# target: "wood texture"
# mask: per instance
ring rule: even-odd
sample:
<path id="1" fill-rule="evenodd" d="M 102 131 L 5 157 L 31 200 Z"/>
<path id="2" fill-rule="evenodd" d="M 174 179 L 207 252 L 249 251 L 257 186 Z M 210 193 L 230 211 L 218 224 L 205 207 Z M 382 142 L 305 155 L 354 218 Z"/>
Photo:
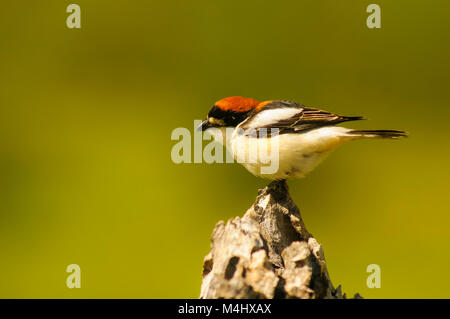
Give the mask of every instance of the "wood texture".
<path id="1" fill-rule="evenodd" d="M 299 210 L 289 195 L 287 186 L 285 182 L 273 182 L 260 191 L 255 202 L 242 218 L 237 217 L 225 223 L 221 220 L 216 226 L 211 237 L 211 250 L 204 260 L 202 285 L 200 298 L 299 298 L 303 299 L 326 298 L 345 299 L 339 286 L 336 290 L 330 281 L 322 248 L 315 238 L 308 232 L 302 219 Z M 357 293 L 354 298 L 361 298 Z"/>

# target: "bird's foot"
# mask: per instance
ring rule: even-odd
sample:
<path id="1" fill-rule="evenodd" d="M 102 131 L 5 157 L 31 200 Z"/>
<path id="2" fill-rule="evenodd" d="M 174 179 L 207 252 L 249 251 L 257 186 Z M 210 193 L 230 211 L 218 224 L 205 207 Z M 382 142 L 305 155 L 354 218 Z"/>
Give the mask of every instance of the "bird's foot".
<path id="1" fill-rule="evenodd" d="M 276 192 L 287 193 L 288 191 L 288 187 L 286 179 L 281 179 L 283 180 L 275 180 L 269 183 L 266 188 L 268 191 L 271 190 Z"/>

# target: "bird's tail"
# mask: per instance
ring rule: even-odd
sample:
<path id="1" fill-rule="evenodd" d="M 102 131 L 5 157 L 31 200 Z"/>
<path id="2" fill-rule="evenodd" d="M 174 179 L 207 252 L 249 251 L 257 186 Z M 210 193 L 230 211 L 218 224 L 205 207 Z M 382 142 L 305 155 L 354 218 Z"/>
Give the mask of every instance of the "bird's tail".
<path id="1" fill-rule="evenodd" d="M 391 138 L 396 139 L 402 137 L 407 137 L 407 133 L 403 131 L 395 130 L 352 130 L 348 132 L 348 134 L 355 135 L 363 137 L 385 138 Z"/>

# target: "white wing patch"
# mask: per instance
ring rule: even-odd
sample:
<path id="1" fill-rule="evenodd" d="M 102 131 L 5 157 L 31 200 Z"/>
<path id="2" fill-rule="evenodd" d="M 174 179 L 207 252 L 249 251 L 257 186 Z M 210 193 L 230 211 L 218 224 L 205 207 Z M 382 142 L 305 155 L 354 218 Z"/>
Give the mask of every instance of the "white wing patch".
<path id="1" fill-rule="evenodd" d="M 256 129 L 262 127 L 269 127 L 281 121 L 286 120 L 300 114 L 302 112 L 302 108 L 278 108 L 276 109 L 272 109 L 264 110 L 260 112 L 250 119 L 241 124 L 244 124 L 246 128 L 254 128 Z"/>

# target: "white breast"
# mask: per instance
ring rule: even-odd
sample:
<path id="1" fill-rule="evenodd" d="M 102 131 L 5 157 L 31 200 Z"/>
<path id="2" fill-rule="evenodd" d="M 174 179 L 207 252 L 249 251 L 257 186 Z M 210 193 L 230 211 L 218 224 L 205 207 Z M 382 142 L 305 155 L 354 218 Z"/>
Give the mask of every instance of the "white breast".
<path id="1" fill-rule="evenodd" d="M 293 133 L 283 134 L 267 138 L 259 138 L 249 137 L 242 134 L 237 134 L 237 129 L 233 134 L 231 141 L 231 147 L 233 155 L 238 162 L 254 175 L 274 180 L 278 179 L 297 178 L 303 177 L 317 166 L 331 151 L 344 142 L 356 138 L 346 133 L 350 130 L 342 127 L 329 126 L 315 129 L 302 133 Z"/>

